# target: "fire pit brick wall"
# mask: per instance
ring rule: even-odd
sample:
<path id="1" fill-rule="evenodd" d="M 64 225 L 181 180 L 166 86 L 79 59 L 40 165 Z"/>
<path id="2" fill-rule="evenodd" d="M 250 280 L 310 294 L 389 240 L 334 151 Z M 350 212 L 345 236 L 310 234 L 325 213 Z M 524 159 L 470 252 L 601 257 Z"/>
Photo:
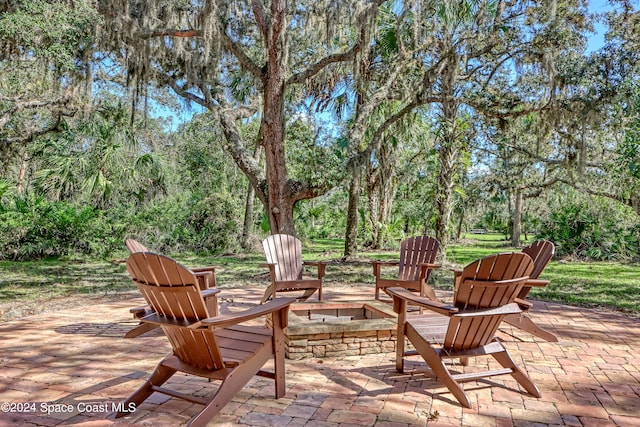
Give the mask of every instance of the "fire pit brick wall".
<path id="1" fill-rule="evenodd" d="M 396 336 L 397 318 L 390 305 L 375 301 L 362 301 L 347 303 L 332 303 L 328 302 L 308 304 L 302 303 L 293 305 L 289 313 L 288 325 L 285 331 L 285 345 L 287 358 L 297 360 L 306 358 L 323 357 L 353 356 L 377 353 L 394 352 L 396 347 Z M 321 320 L 310 319 L 300 313 L 320 313 L 309 317 L 320 316 Z M 366 319 L 353 315 L 353 312 L 366 310 Z M 336 314 L 334 319 L 325 313 L 335 310 Z M 350 320 L 348 319 L 350 315 L 354 317 Z"/>
<path id="2" fill-rule="evenodd" d="M 285 341 L 287 358 L 297 360 L 305 358 L 343 356 L 353 356 L 377 353 L 394 352 L 396 347 L 396 339 L 395 322 L 392 322 L 394 329 L 378 330 L 327 333 L 286 336 Z"/>

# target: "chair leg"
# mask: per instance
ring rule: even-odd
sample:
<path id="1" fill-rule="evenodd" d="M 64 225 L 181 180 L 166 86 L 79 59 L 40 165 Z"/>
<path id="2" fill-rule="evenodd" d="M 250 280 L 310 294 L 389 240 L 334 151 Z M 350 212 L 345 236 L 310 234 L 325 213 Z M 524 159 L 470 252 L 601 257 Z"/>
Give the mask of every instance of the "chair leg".
<path id="1" fill-rule="evenodd" d="M 424 295 L 433 301 L 438 301 L 437 297 L 433 288 L 430 286 L 426 284 L 424 284 L 423 286 Z"/>
<path id="2" fill-rule="evenodd" d="M 271 348 L 267 345 L 248 361 L 233 369 L 233 371 L 226 376 L 215 393 L 211 401 L 205 405 L 201 412 L 192 418 L 188 424 L 189 427 L 204 427 L 246 384 L 260 369 L 265 362 L 265 356 L 271 353 Z"/>
<path id="3" fill-rule="evenodd" d="M 281 312 L 271 313 L 273 326 L 273 339 L 272 337 L 273 354 L 274 374 L 273 376 L 275 384 L 275 398 L 277 399 L 284 396 L 286 393 L 286 377 L 285 354 L 285 339 L 282 324 Z"/>
<path id="4" fill-rule="evenodd" d="M 219 316 L 219 307 L 218 302 L 217 295 L 212 295 L 205 298 L 205 303 L 207 307 L 207 310 L 210 316 L 216 317 Z"/>
<path id="5" fill-rule="evenodd" d="M 132 402 L 137 407 L 147 399 L 153 393 L 152 386 L 159 386 L 165 383 L 176 371 L 175 369 L 163 365 L 164 359 L 156 368 L 152 374 L 146 382 L 124 402 L 123 407 L 128 408 Z M 128 412 L 118 412 L 115 417 L 118 418 L 128 414 Z"/>
<path id="6" fill-rule="evenodd" d="M 141 323 L 141 324 L 135 327 L 126 333 L 124 337 L 127 338 L 134 338 L 159 327 L 160 326 L 152 324 L 146 323 Z"/>
<path id="7" fill-rule="evenodd" d="M 530 394 L 536 397 L 541 398 L 541 393 L 537 387 L 523 370 L 518 367 L 515 363 L 506 349 L 503 351 L 491 354 L 504 368 L 513 370 L 511 374 L 522 387 Z"/>
<path id="8" fill-rule="evenodd" d="M 306 289 L 302 296 L 301 296 L 297 299 L 302 302 L 306 301 L 309 297 L 315 293 L 316 289 Z M 321 291 L 322 290 L 318 289 L 319 294 L 318 297 L 319 301 L 321 301 Z"/>
<path id="9" fill-rule="evenodd" d="M 522 314 L 516 314 L 504 317 L 504 322 L 529 333 L 542 339 L 549 342 L 558 342 L 558 338 L 553 334 L 543 329 L 536 324 L 529 316 Z"/>
<path id="10" fill-rule="evenodd" d="M 261 304 L 263 304 L 269 300 L 275 297 L 275 289 L 273 284 L 270 284 L 265 290 L 265 292 L 260 303 Z"/>
<path id="11" fill-rule="evenodd" d="M 437 378 L 444 383 L 444 384 L 459 402 L 463 406 L 471 409 L 472 405 L 470 400 L 458 382 L 455 380 L 446 367 L 443 360 L 438 353 L 434 350 L 432 346 L 421 338 L 419 334 L 410 328 L 407 329 L 407 337 L 411 341 L 418 352 L 434 373 Z"/>

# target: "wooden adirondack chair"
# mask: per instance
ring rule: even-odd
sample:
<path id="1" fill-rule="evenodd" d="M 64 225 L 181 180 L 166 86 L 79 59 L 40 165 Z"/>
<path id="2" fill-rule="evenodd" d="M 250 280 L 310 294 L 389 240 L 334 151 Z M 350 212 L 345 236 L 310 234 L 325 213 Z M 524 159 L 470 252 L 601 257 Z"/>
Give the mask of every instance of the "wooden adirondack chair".
<path id="1" fill-rule="evenodd" d="M 413 291 L 418 292 L 420 296 L 426 296 L 435 301 L 438 301 L 436 295 L 432 287 L 426 284 L 432 270 L 436 268 L 440 268 L 440 265 L 435 263 L 436 258 L 439 248 L 439 242 L 434 238 L 425 235 L 409 238 L 403 241 L 400 248 L 400 261 L 372 261 L 373 273 L 375 277 L 375 299 L 380 301 L 380 290 L 386 291 L 390 287 L 401 287 Z M 398 271 L 397 278 L 390 279 L 381 277 L 382 271 L 382 266 L 398 266 Z"/>
<path id="2" fill-rule="evenodd" d="M 520 309 L 514 301 L 534 267 L 530 257 L 522 253 L 504 253 L 483 258 L 469 265 L 462 271 L 458 291 L 452 305 L 430 300 L 398 287 L 387 289 L 394 299 L 394 309 L 398 314 L 396 369 L 400 372 L 404 372 L 404 356 L 419 354 L 427 363 L 437 378 L 441 380 L 464 407 L 471 408 L 471 402 L 458 381 L 510 374 L 533 396 L 540 397 L 540 392 L 523 370 L 517 367 L 505 347 L 493 337 L 506 315 L 520 313 Z M 479 356 L 492 355 L 504 369 L 470 373 L 452 374 L 443 361 L 448 358 L 462 358 L 466 361 L 469 356 Z M 416 304 L 442 315 L 407 315 L 407 304 Z M 405 353 L 405 338 L 409 339 L 417 351 Z"/>
<path id="3" fill-rule="evenodd" d="M 283 234 L 274 234 L 263 240 L 263 247 L 267 263 L 265 264 L 269 269 L 271 283 L 266 290 L 262 299 L 262 303 L 276 296 L 276 292 L 305 291 L 298 299 L 305 302 L 314 292 L 318 291 L 318 300 L 322 301 L 322 281 L 325 274 L 326 262 L 308 261 L 302 261 L 302 242 L 294 236 Z M 317 278 L 303 278 L 303 266 L 313 266 L 317 268 Z"/>
<path id="4" fill-rule="evenodd" d="M 215 271 L 216 267 L 211 266 L 199 267 L 189 269 L 197 276 L 199 286 L 201 290 L 209 311 L 214 316 L 219 315 L 218 308 L 218 304 L 217 295 L 220 291 L 216 289 L 216 278 Z M 125 334 L 125 338 L 134 338 L 156 328 L 156 325 L 142 322 Z M 139 252 L 151 252 L 146 246 L 134 239 L 127 239 L 124 243 L 131 254 Z M 134 318 L 139 320 L 153 311 L 148 304 L 147 306 L 130 308 L 130 312 L 133 314 Z"/>
<path id="5" fill-rule="evenodd" d="M 553 334 L 540 327 L 531 319 L 527 313 L 532 307 L 532 303 L 525 301 L 532 287 L 543 287 L 549 284 L 548 280 L 537 279 L 555 253 L 555 248 L 552 242 L 543 240 L 535 242 L 527 247 L 523 248 L 522 252 L 530 256 L 533 260 L 535 266 L 528 280 L 518 295 L 518 299 L 516 300 L 523 312 L 522 314 L 516 314 L 507 316 L 504 320 L 506 323 L 523 330 L 533 335 L 550 342 L 557 342 L 558 338 Z"/>
<path id="6" fill-rule="evenodd" d="M 190 270 L 195 273 L 199 281 L 199 285 L 202 290 L 208 289 L 216 287 L 216 266 L 204 266 L 202 267 L 191 267 Z M 126 239 L 125 244 L 130 253 L 143 252 L 152 252 L 143 244 L 133 239 Z"/>
<path id="7" fill-rule="evenodd" d="M 211 317 L 200 291 L 197 277 L 187 268 L 168 257 L 147 252 L 133 254 L 127 259 L 126 267 L 138 288 L 148 301 L 153 301 L 156 312 L 142 318 L 143 322 L 161 326 L 174 351 L 160 362 L 148 380 L 124 402 L 123 408 L 139 407 L 154 391 L 204 405 L 203 409 L 190 420 L 189 426 L 205 426 L 245 385 L 255 374 L 275 379 L 275 397 L 279 398 L 285 395 L 284 344 L 283 328 L 287 326 L 288 308 L 294 298 L 279 298 L 236 314 Z M 186 394 L 161 386 L 177 371 L 222 382 L 212 396 L 205 398 Z M 271 316 L 272 327 L 241 325 L 241 323 L 267 315 Z M 273 372 L 266 372 L 261 369 L 271 358 L 275 359 Z M 116 417 L 126 416 L 127 412 L 118 412 Z"/>

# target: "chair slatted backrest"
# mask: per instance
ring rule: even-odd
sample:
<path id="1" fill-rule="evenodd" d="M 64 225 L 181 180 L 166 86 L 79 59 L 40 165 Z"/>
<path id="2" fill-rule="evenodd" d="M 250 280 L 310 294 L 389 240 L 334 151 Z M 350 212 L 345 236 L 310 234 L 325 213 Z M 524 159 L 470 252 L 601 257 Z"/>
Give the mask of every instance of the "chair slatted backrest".
<path id="1" fill-rule="evenodd" d="M 206 305 L 200 291 L 197 278 L 190 270 L 169 257 L 148 252 L 138 252 L 131 254 L 126 263 L 127 269 L 145 299 L 160 318 L 167 322 L 160 325 L 172 346 L 175 355 L 185 363 L 204 369 L 217 369 L 223 367 L 223 363 L 214 333 L 206 329 L 197 328 L 199 321 L 209 317 Z"/>
<path id="2" fill-rule="evenodd" d="M 492 339 L 496 331 L 506 314 L 500 314 L 499 310 L 486 315 L 477 315 L 476 310 L 495 308 L 501 307 L 514 301 L 523 285 L 535 267 L 532 260 L 527 254 L 517 253 L 505 253 L 489 256 L 476 261 L 465 267 L 462 273 L 455 296 L 454 304 L 460 311 L 452 316 L 443 345 L 444 349 L 464 350 L 484 345 Z"/>
<path id="3" fill-rule="evenodd" d="M 535 267 L 530 276 L 531 279 L 538 279 L 538 278 L 546 266 L 553 257 L 555 252 L 555 247 L 551 241 L 542 240 L 533 243 L 530 245 L 522 249 L 522 252 L 530 256 L 534 263 Z"/>
<path id="4" fill-rule="evenodd" d="M 421 272 L 421 264 L 428 263 L 434 263 L 439 249 L 439 243 L 435 238 L 427 236 L 416 236 L 405 240 L 401 242 L 399 269 L 398 279 L 403 280 L 419 280 Z"/>
<path id="5" fill-rule="evenodd" d="M 294 236 L 283 234 L 273 234 L 262 241 L 267 263 L 275 264 L 275 273 L 277 281 L 302 280 L 302 242 Z"/>
<path id="6" fill-rule="evenodd" d="M 130 253 L 143 252 L 149 252 L 149 249 L 141 243 L 136 240 L 132 239 L 126 239 L 125 244 Z"/>

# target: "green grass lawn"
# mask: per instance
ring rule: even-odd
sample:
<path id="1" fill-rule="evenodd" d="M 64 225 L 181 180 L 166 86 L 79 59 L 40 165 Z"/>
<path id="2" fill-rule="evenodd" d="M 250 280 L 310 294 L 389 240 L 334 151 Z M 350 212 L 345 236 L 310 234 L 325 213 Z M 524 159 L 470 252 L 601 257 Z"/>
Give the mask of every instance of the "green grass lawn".
<path id="1" fill-rule="evenodd" d="M 129 279 L 124 264 L 105 261 L 91 261 L 46 260 L 35 262 L 0 262 L 0 319 L 6 318 L 7 307 L 17 304 L 54 304 L 67 298 L 97 297 L 116 298 L 136 295 L 137 291 Z M 615 262 L 580 262 L 560 260 L 552 260 L 540 277 L 551 280 L 551 284 L 545 288 L 532 290 L 531 298 L 618 311 L 636 317 L 640 316 L 640 265 Z M 304 258 L 310 260 L 324 260 L 329 262 L 325 279 L 326 286 L 355 284 L 374 284 L 369 259 L 397 259 L 397 249 L 379 251 L 361 252 L 356 260 L 342 261 L 343 241 L 339 239 L 318 239 L 304 245 Z M 171 254 L 186 266 L 218 265 L 218 284 L 221 289 L 248 286 L 266 286 L 268 279 L 265 268 L 259 266 L 265 260 L 260 252 L 225 256 L 203 256 L 179 254 Z M 447 252 L 447 264 L 432 275 L 432 284 L 439 289 L 452 289 L 452 274 L 448 268 L 459 268 L 480 257 L 494 253 L 513 250 L 503 236 L 495 234 L 477 235 L 468 234 L 462 243 L 451 245 Z M 128 254 L 124 251 L 119 255 L 123 260 Z"/>

